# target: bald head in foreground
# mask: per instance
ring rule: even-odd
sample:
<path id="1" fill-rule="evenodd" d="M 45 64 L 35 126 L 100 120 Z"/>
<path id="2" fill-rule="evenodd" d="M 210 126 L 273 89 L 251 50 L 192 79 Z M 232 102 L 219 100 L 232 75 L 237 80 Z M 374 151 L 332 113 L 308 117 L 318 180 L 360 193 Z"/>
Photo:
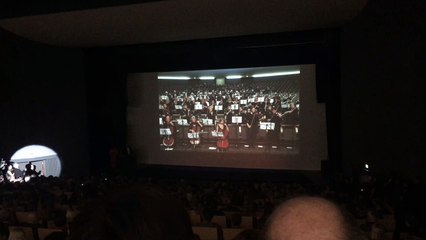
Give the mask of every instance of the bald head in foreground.
<path id="1" fill-rule="evenodd" d="M 309 197 L 298 197 L 288 200 L 279 206 L 269 218 L 266 230 L 266 240 L 356 240 L 360 240 L 365 239 L 360 232 L 353 228 L 344 212 L 334 203 L 323 198 L 317 197 Z"/>

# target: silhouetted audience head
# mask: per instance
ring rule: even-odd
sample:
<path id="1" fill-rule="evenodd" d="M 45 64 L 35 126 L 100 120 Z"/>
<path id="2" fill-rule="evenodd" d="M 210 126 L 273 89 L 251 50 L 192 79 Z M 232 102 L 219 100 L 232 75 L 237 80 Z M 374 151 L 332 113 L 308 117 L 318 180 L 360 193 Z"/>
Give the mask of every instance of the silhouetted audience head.
<path id="1" fill-rule="evenodd" d="M 288 200 L 276 208 L 267 223 L 266 230 L 265 240 L 309 240 L 313 239 L 318 240 L 361 240 L 366 239 L 354 226 L 351 222 L 349 216 L 335 203 L 324 198 L 318 197 L 300 196 Z"/>
<path id="2" fill-rule="evenodd" d="M 242 217 L 241 213 L 235 212 L 231 214 L 230 218 L 231 222 L 231 226 L 234 227 L 240 227 L 240 226 L 242 222 Z"/>
<path id="3" fill-rule="evenodd" d="M 66 212 L 62 210 L 54 210 L 52 213 L 53 221 L 56 227 L 61 228 L 65 227 L 67 223 L 66 214 Z"/>
<path id="4" fill-rule="evenodd" d="M 171 239 L 176 240 L 193 240 L 193 234 L 188 214 L 181 203 L 179 202 L 165 191 L 149 186 L 130 187 L 110 194 L 82 209 L 79 215 L 75 219 L 70 227 L 70 233 L 69 240 L 132 240 L 136 239 L 165 240 Z"/>
<path id="5" fill-rule="evenodd" d="M 203 222 L 211 222 L 214 216 L 214 211 L 212 209 L 208 208 L 204 208 L 202 211 L 202 218 Z"/>

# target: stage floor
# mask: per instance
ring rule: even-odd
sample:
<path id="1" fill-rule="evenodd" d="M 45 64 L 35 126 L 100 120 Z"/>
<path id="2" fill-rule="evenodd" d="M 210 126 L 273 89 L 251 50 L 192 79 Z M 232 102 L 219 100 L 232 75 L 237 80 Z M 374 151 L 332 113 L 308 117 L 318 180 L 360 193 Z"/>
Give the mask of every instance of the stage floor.
<path id="1" fill-rule="evenodd" d="M 171 147 L 167 147 L 163 145 L 160 146 L 162 150 L 166 151 L 185 152 L 212 152 L 210 153 L 216 152 L 223 153 L 221 152 L 232 153 L 257 153 L 280 154 L 286 154 L 295 155 L 299 154 L 299 147 L 295 144 L 290 144 L 275 146 L 260 144 L 252 147 L 248 147 L 248 145 L 242 144 L 230 144 L 229 148 L 223 151 L 218 149 L 215 144 L 210 144 L 206 143 L 195 145 L 182 143 L 180 144 L 176 144 Z"/>

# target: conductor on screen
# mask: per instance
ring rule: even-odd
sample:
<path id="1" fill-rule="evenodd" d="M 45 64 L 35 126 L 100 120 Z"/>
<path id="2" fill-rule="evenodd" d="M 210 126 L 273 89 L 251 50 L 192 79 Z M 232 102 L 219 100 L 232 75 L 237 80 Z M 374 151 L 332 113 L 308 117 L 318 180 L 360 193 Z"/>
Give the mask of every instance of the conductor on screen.
<path id="1" fill-rule="evenodd" d="M 272 148 L 277 148 L 280 142 L 280 135 L 281 125 L 282 119 L 281 121 L 282 114 L 277 111 L 277 108 L 272 108 L 271 112 L 271 116 L 269 120 L 269 122 L 275 123 L 274 124 L 274 129 L 268 131 L 267 134 Z"/>
<path id="2" fill-rule="evenodd" d="M 259 128 L 260 117 L 258 112 L 257 111 L 256 107 L 253 106 L 250 113 L 247 117 L 247 123 L 246 123 L 248 130 L 247 140 L 250 147 L 254 147 L 256 143 L 256 140 Z"/>

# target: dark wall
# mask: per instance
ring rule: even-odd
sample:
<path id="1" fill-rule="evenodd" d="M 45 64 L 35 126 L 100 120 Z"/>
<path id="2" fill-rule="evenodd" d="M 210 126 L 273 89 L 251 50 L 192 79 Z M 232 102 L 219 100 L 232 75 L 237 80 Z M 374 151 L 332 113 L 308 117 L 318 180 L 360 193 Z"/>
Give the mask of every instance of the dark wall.
<path id="1" fill-rule="evenodd" d="M 64 175 L 84 175 L 88 173 L 88 160 L 86 98 L 86 92 L 83 57 L 81 50 L 52 47 L 30 42 L 0 30 L 0 158 L 10 159 L 14 152 L 24 146 L 34 144 L 44 145 L 56 151 L 63 162 Z"/>
<path id="2" fill-rule="evenodd" d="M 127 73 L 120 70 L 121 63 L 124 59 L 119 56 L 114 56 L 110 51 L 106 50 L 97 51 L 87 50 L 85 55 L 87 84 L 88 116 L 90 155 L 91 159 L 90 166 L 92 174 L 97 174 L 110 170 L 110 151 L 115 147 L 119 152 L 119 161 L 124 159 L 122 156 L 126 146 L 126 108 L 127 104 L 126 91 L 126 81 Z M 126 163 L 120 161 L 120 165 L 125 165 L 129 167 L 130 163 Z"/>
<path id="3" fill-rule="evenodd" d="M 426 118 L 425 93 L 425 43 L 426 3 L 421 0 L 405 1 L 371 0 L 360 15 L 343 28 L 341 38 L 341 57 L 342 79 L 341 83 L 342 103 L 342 154 L 346 170 L 350 170 L 364 162 L 370 163 L 375 171 L 386 173 L 390 171 L 396 171 L 406 175 L 422 175 L 425 169 L 426 159 L 425 116 Z"/>

